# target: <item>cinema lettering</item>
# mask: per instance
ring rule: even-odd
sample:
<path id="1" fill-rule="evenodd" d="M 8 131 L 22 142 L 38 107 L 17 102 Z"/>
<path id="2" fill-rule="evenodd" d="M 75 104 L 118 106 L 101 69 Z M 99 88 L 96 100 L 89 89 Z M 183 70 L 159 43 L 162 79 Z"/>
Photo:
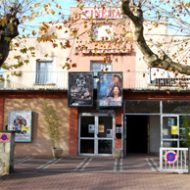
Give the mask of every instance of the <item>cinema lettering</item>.
<path id="1" fill-rule="evenodd" d="M 122 17 L 121 9 L 119 8 L 97 8 L 87 7 L 86 9 L 85 7 L 82 13 L 82 19 L 121 19 Z"/>

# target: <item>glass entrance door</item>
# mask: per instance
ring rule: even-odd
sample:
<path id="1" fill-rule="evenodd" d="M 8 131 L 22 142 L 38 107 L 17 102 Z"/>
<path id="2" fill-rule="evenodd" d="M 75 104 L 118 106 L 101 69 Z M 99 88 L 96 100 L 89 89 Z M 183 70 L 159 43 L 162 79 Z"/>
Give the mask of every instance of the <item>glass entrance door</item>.
<path id="1" fill-rule="evenodd" d="M 96 153 L 99 154 L 112 154 L 113 135 L 113 126 L 112 117 L 110 116 L 100 116 L 96 119 L 98 119 L 97 134 L 97 139 L 96 137 L 97 144 L 96 149 L 97 147 Z"/>
<path id="2" fill-rule="evenodd" d="M 85 154 L 104 155 L 108 155 L 112 154 L 113 144 L 113 116 L 101 115 L 86 115 L 84 114 L 80 116 L 80 120 L 79 149 L 80 154 Z"/>
<path id="3" fill-rule="evenodd" d="M 162 145 L 160 146 L 165 147 L 179 147 L 179 116 L 177 115 L 166 115 L 162 116 L 162 128 L 161 133 Z"/>
<path id="4" fill-rule="evenodd" d="M 80 153 L 83 154 L 94 154 L 95 150 L 95 118 L 94 116 L 81 116 L 80 121 L 80 138 L 79 142 L 80 148 Z"/>

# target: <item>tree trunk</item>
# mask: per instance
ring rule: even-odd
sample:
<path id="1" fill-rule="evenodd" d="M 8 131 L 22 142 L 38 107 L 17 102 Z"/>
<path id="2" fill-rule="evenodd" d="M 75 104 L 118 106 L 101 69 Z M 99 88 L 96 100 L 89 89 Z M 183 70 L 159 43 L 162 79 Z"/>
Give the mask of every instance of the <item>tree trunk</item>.
<path id="1" fill-rule="evenodd" d="M 5 61 L 9 54 L 11 41 L 14 38 L 19 34 L 18 31 L 19 20 L 18 19 L 16 16 L 18 9 L 19 8 L 15 8 L 15 11 L 14 9 L 10 9 L 13 11 L 10 13 L 8 13 L 4 16 L 0 18 L 0 68 Z"/>

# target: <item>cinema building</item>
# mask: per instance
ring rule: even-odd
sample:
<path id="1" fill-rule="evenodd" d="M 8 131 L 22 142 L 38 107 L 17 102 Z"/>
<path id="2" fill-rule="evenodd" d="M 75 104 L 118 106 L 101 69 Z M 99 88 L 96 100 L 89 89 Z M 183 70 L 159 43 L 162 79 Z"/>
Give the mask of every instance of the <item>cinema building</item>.
<path id="1" fill-rule="evenodd" d="M 43 44 L 39 43 L 34 38 L 26 39 L 26 43 L 33 44 L 36 51 L 36 56 L 29 59 L 31 63 L 10 71 L 1 70 L 1 74 L 4 79 L 1 83 L 0 94 L 0 123 L 1 129 L 17 130 L 17 120 L 28 124 L 27 129 L 20 129 L 16 136 L 16 143 L 15 152 L 16 156 L 52 156 L 51 139 L 49 134 L 43 106 L 45 102 L 50 105 L 59 121 L 59 146 L 63 151 L 62 155 L 73 156 L 83 155 L 94 156 L 124 156 L 130 153 L 158 154 L 160 147 L 175 147 L 185 146 L 188 141 L 186 135 L 189 129 L 188 123 L 190 118 L 190 100 L 189 81 L 187 77 L 178 75 L 177 79 L 173 73 L 155 68 L 148 68 L 139 51 L 132 40 L 131 24 L 128 20 L 124 19 L 119 9 L 115 8 L 103 9 L 95 9 L 87 6 L 82 12 L 76 8 L 71 8 L 71 17 L 76 18 L 81 17 L 69 29 L 65 27 L 63 30 L 69 30 L 70 34 L 63 31 L 57 31 L 56 25 L 51 25 L 51 32 L 57 32 L 59 42 L 65 43 L 64 39 L 72 35 L 78 35 L 70 41 L 71 47 L 67 49 L 54 48 L 47 42 Z M 160 25 L 160 27 L 148 32 L 146 36 L 161 40 L 172 40 L 173 36 L 166 35 L 167 27 Z M 8 63 L 13 63 L 15 52 L 11 52 Z M 9 73 L 14 71 L 16 75 Z"/>

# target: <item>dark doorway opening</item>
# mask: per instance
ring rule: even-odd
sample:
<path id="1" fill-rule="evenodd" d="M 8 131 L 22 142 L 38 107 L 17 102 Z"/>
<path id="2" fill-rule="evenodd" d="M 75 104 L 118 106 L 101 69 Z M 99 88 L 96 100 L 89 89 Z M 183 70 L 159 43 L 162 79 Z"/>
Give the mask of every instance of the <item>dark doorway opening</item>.
<path id="1" fill-rule="evenodd" d="M 148 153 L 148 116 L 127 116 L 127 131 L 126 129 L 127 135 L 126 141 L 127 140 L 126 144 L 127 146 L 127 153 Z"/>

